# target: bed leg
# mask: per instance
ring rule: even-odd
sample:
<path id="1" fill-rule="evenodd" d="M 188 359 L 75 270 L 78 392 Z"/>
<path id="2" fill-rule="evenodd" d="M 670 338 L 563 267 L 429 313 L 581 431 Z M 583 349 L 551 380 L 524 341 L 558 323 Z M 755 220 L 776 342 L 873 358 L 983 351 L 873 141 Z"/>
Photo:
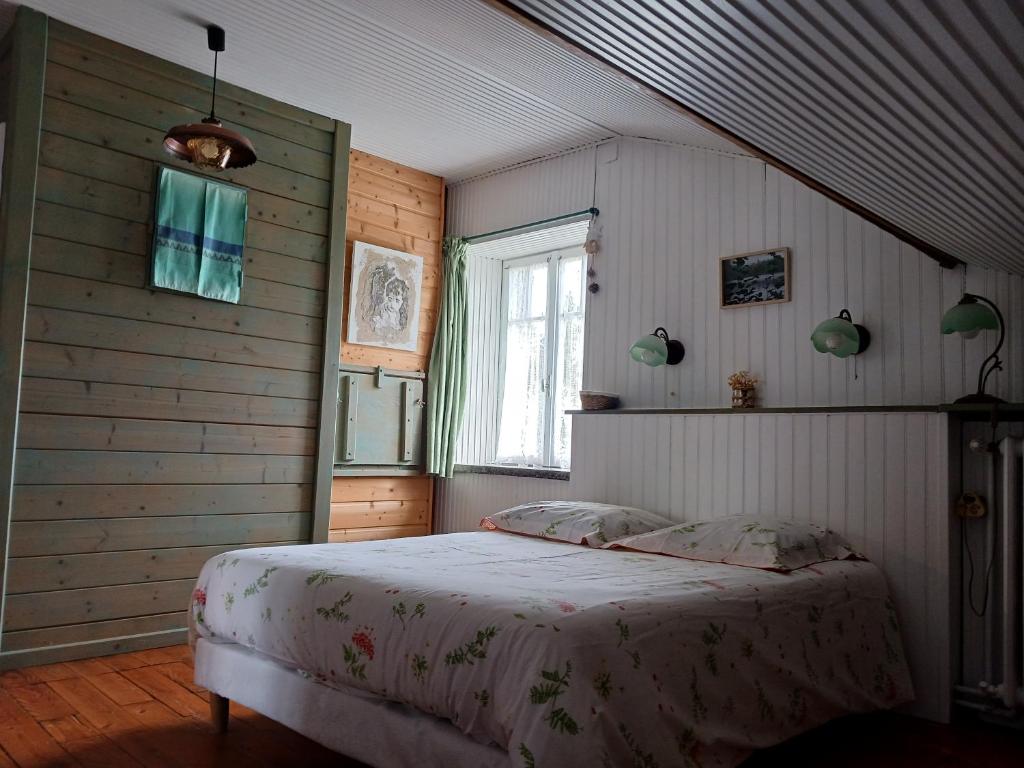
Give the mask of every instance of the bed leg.
<path id="1" fill-rule="evenodd" d="M 217 733 L 224 733 L 228 730 L 229 710 L 230 700 L 217 694 L 210 692 L 210 705 L 211 717 L 214 728 Z"/>

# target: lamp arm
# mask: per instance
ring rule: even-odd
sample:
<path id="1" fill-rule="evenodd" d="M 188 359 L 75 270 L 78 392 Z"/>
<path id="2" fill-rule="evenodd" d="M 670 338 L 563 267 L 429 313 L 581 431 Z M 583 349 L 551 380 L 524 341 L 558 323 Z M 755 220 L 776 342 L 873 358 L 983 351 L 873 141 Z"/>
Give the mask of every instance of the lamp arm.
<path id="1" fill-rule="evenodd" d="M 999 323 L 1000 335 L 996 346 L 987 358 L 983 362 L 979 371 L 978 382 L 978 394 L 983 394 L 988 377 L 996 370 L 1002 370 L 1002 360 L 997 356 L 1005 341 L 1005 325 L 1004 318 L 998 306 L 988 299 L 980 295 L 966 294 L 972 298 L 989 306 L 994 312 Z"/>

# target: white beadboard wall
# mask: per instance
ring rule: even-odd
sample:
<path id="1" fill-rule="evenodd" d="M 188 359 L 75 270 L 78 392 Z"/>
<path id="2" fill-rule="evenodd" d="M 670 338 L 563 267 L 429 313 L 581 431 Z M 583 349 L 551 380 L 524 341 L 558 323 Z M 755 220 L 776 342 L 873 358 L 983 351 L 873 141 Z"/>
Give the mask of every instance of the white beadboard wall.
<path id="1" fill-rule="evenodd" d="M 435 509 L 438 531 L 474 530 L 482 516 L 528 500 L 568 498 L 600 500 L 639 506 L 679 520 L 711 519 L 744 511 L 819 522 L 842 532 L 885 572 L 899 612 L 917 693 L 913 712 L 940 721 L 949 717 L 952 664 L 951 654 L 948 417 L 938 413 L 835 413 L 688 415 L 590 415 L 574 417 L 573 468 L 569 482 L 462 473 L 439 486 Z"/>
<path id="2" fill-rule="evenodd" d="M 754 159 L 641 139 L 620 139 L 449 187 L 448 232 L 467 235 L 523 224 L 595 205 L 600 209 L 601 252 L 593 263 L 601 292 L 588 297 L 584 388 L 620 392 L 626 407 L 714 407 L 728 405 L 727 376 L 746 368 L 760 376 L 762 404 L 773 406 L 915 405 L 947 402 L 975 389 L 976 369 L 996 341 L 991 331 L 970 342 L 938 333 L 942 312 L 958 300 L 964 287 L 963 270 L 943 270 L 936 263 L 814 191 Z M 719 308 L 719 256 L 784 245 L 792 251 L 792 302 L 734 310 Z M 1021 276 L 970 267 L 966 275 L 966 288 L 996 300 L 1007 318 L 1008 336 L 1003 352 L 1006 368 L 990 378 L 990 390 L 1011 401 L 1024 400 L 1024 281 Z M 872 332 L 872 346 L 857 359 L 842 360 L 815 352 L 808 339 L 815 325 L 845 307 Z M 660 325 L 685 342 L 687 358 L 678 366 L 653 369 L 630 362 L 627 351 L 634 339 Z M 484 313 L 497 311 L 480 271 L 470 293 Z M 470 343 L 494 348 L 496 320 L 489 315 Z M 493 412 L 469 411 L 465 429 L 493 428 Z M 467 464 L 488 460 L 488 456 L 466 453 L 458 457 Z M 467 437 L 465 447 L 482 441 Z"/>
<path id="3" fill-rule="evenodd" d="M 764 406 L 900 406 L 946 403 L 974 389 L 977 367 L 996 341 L 991 333 L 970 342 L 939 335 L 940 315 L 967 290 L 992 297 L 1007 316 L 1006 368 L 991 378 L 989 389 L 1012 401 L 1024 401 L 1024 287 L 1021 276 L 980 269 L 946 270 L 887 234 L 755 159 L 639 139 L 619 139 L 451 186 L 448 199 L 448 230 L 452 235 L 480 233 L 598 206 L 601 250 L 594 263 L 601 292 L 588 297 L 584 387 L 620 392 L 627 407 L 718 407 L 728 405 L 727 375 L 743 367 L 759 375 Z M 466 473 L 439 483 L 435 509 L 438 532 L 474 529 L 483 515 L 520 502 L 545 498 L 584 498 L 625 503 L 669 513 L 674 519 L 700 519 L 746 510 L 821 520 L 843 531 L 884 569 L 897 598 L 919 691 L 915 712 L 939 720 L 948 718 L 952 670 L 950 592 L 950 466 L 946 417 L 938 413 L 883 413 L 585 416 L 574 418 L 573 467 L 570 482 Z M 471 270 L 471 347 L 471 398 L 456 460 L 468 464 L 488 462 L 494 439 L 500 277 L 478 268 Z M 718 257 L 773 246 L 789 246 L 793 258 L 793 301 L 772 306 L 724 310 L 718 305 Z M 845 307 L 872 332 L 872 347 L 856 363 L 815 353 L 808 339 L 815 325 Z M 635 338 L 661 324 L 686 344 L 686 358 L 680 366 L 651 369 L 631 362 L 626 351 Z"/>

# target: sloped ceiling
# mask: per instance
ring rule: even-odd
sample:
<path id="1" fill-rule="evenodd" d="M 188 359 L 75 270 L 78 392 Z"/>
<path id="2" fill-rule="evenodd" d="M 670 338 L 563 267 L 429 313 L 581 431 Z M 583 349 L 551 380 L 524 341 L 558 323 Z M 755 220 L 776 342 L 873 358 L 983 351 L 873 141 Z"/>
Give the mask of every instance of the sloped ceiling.
<path id="1" fill-rule="evenodd" d="M 475 0 L 31 0 L 27 4 L 55 18 L 207 74 L 213 65 L 202 26 L 215 22 L 227 31 L 227 50 L 219 60 L 222 79 L 282 101 L 352 123 L 354 147 L 455 180 L 616 135 L 640 135 L 735 153 L 741 150 L 666 105 L 528 29 L 495 8 Z"/>
<path id="2" fill-rule="evenodd" d="M 505 3 L 565 39 L 910 232 L 922 240 L 964 261 L 1024 273 L 1024 4 L 1019 0 L 646 0 L 626 3 L 604 0 L 511 0 Z"/>

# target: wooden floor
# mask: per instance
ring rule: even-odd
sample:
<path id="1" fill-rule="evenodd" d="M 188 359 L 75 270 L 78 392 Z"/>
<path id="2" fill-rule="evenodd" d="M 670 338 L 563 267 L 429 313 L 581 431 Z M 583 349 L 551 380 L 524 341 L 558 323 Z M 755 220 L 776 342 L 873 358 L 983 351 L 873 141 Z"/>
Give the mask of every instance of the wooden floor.
<path id="1" fill-rule="evenodd" d="M 63 766 L 110 768 L 146 766 L 153 768 L 167 768 L 300 766 L 350 768 L 357 765 L 260 715 L 232 702 L 229 732 L 218 736 L 211 728 L 207 692 L 194 685 L 190 651 L 183 646 L 0 673 L 0 768 L 37 768 Z"/>
<path id="2" fill-rule="evenodd" d="M 210 724 L 207 693 L 194 684 L 189 650 L 182 646 L 0 673 L 0 768 L 49 768 L 59 766 L 182 768 L 218 768 L 282 766 L 357 768 L 356 764 L 235 703 L 231 705 L 232 720 L 227 734 L 215 735 Z M 1024 733 L 971 722 L 946 727 L 896 715 L 871 715 L 843 719 L 750 758 L 743 768 L 1024 768 Z"/>

